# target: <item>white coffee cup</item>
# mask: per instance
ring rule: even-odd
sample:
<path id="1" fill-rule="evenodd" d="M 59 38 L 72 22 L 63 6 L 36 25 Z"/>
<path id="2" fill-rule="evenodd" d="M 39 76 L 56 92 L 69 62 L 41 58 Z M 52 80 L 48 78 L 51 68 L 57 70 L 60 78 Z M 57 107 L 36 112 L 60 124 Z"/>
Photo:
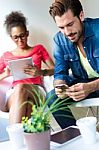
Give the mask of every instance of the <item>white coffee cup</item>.
<path id="1" fill-rule="evenodd" d="M 83 139 L 86 144 L 95 144 L 96 142 L 96 124 L 97 120 L 96 117 L 92 117 L 94 116 L 90 117 L 87 117 L 81 118 L 76 121 L 76 123 L 81 133 L 81 135 Z"/>
<path id="2" fill-rule="evenodd" d="M 9 137 L 9 139 L 11 142 L 12 147 L 13 149 L 17 149 L 23 147 L 24 146 L 24 142 L 23 131 L 22 124 L 20 123 L 15 123 L 17 124 L 8 125 L 6 129 L 8 133 Z"/>

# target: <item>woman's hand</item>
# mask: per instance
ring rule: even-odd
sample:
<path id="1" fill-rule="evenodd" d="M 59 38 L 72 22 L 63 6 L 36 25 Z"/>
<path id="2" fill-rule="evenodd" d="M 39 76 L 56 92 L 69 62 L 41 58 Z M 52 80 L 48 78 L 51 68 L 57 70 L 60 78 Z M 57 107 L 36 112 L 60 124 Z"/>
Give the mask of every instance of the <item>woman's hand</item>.
<path id="1" fill-rule="evenodd" d="M 4 69 L 4 70 L 0 75 L 0 80 L 2 80 L 10 76 L 11 76 L 11 72 L 8 66 Z"/>
<path id="2" fill-rule="evenodd" d="M 30 75 L 34 77 L 39 76 L 40 76 L 42 72 L 41 71 L 38 67 L 34 65 L 35 66 L 29 65 L 24 69 L 24 71 L 25 73 Z"/>
<path id="3" fill-rule="evenodd" d="M 5 78 L 11 76 L 11 71 L 9 67 L 8 66 L 5 68 L 3 73 Z"/>

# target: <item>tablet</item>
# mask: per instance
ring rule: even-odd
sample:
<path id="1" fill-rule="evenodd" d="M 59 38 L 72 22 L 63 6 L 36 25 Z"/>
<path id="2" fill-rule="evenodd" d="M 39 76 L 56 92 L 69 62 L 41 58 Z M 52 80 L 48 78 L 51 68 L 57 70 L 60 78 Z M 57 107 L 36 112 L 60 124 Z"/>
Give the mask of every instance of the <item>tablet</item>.
<path id="1" fill-rule="evenodd" d="M 9 66 L 11 70 L 11 71 L 14 81 L 20 80 L 28 78 L 32 78 L 32 76 L 24 73 L 24 68 L 28 65 L 33 65 L 33 62 L 32 57 L 30 57 L 26 58 L 19 59 L 8 61 Z"/>
<path id="2" fill-rule="evenodd" d="M 51 141 L 59 144 L 63 144 L 68 141 L 73 139 L 74 138 L 78 137 L 80 134 L 80 133 L 79 129 L 71 126 L 71 127 L 66 128 L 62 130 L 51 135 Z"/>

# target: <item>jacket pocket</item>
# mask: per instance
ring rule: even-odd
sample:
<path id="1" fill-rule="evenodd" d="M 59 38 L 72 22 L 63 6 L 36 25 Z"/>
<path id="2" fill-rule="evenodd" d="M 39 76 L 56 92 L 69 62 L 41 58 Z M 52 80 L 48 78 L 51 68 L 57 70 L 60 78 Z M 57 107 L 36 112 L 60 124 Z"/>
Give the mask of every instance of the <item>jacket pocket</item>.
<path id="1" fill-rule="evenodd" d="M 79 71 L 81 67 L 79 66 L 81 66 L 80 61 L 78 55 L 70 54 L 68 55 L 64 55 L 64 59 L 66 63 L 68 63 L 69 66 L 73 72 L 73 74 L 78 75 L 79 75 L 80 72 Z"/>
<path id="2" fill-rule="evenodd" d="M 69 54 L 68 55 L 64 55 L 64 60 L 66 61 L 68 61 L 73 62 L 71 61 L 75 62 L 73 61 L 78 61 L 79 59 L 77 55 Z"/>

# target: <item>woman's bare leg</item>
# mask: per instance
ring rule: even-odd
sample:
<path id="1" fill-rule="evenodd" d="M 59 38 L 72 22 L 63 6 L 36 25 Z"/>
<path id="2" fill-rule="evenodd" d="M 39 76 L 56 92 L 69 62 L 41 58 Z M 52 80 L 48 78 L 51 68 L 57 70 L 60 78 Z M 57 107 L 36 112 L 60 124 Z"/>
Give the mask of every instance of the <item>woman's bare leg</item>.
<path id="1" fill-rule="evenodd" d="M 28 116 L 29 118 L 31 111 L 31 107 L 28 103 L 24 105 L 21 108 L 20 105 L 21 105 L 26 101 L 30 100 L 31 101 L 34 103 L 35 103 L 35 100 L 38 104 L 36 96 L 35 98 L 36 98 L 34 101 L 34 94 L 32 90 L 34 87 L 33 85 L 25 84 L 21 84 L 17 85 L 14 89 L 14 93 L 10 96 L 8 101 L 7 106 L 9 110 L 9 118 L 10 124 L 16 123 L 20 123 L 22 119 L 23 116 Z M 38 93 L 38 89 L 39 88 L 35 89 Z"/>
<path id="2" fill-rule="evenodd" d="M 23 102 L 27 100 L 28 96 L 28 95 L 25 89 L 23 88 L 25 87 L 21 84 L 20 84 L 18 85 L 14 88 L 14 93 L 10 96 L 7 104 L 9 111 L 9 120 L 10 124 L 17 123 L 21 122 L 22 116 L 26 114 L 26 107 L 28 106 L 24 105 L 21 109 L 20 106 Z"/>

